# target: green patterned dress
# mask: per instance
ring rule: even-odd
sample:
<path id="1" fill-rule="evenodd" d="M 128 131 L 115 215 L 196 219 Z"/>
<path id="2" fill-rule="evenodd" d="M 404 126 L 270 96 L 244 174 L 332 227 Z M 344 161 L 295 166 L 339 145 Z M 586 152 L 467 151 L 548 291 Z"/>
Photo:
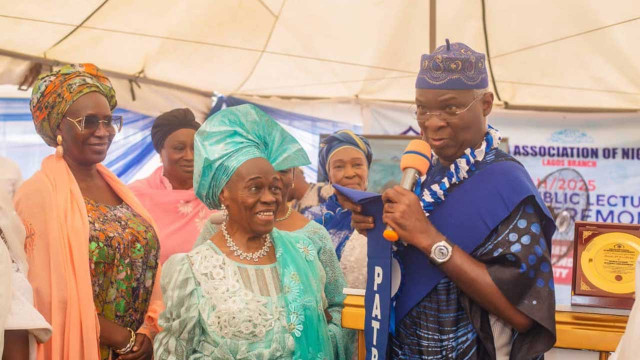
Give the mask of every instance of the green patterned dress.
<path id="1" fill-rule="evenodd" d="M 98 314 L 124 327 L 137 331 L 143 323 L 150 300 L 158 265 L 159 245 L 157 237 L 152 225 L 125 203 L 115 206 L 100 204 L 85 198 L 90 230 L 89 243 L 89 259 L 95 307 Z M 110 348 L 101 346 L 101 359 L 108 359 L 116 353 L 110 355 Z"/>

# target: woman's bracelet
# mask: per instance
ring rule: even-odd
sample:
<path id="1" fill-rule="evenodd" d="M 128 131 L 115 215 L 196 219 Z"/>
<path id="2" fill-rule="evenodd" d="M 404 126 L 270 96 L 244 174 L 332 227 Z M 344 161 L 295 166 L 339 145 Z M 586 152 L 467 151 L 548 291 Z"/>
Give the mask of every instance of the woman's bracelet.
<path id="1" fill-rule="evenodd" d="M 115 352 L 121 355 L 129 353 L 133 348 L 135 344 L 136 336 L 135 332 L 132 329 L 128 328 L 126 329 L 131 333 L 131 337 L 129 343 L 123 348 L 118 350 L 114 349 Z"/>

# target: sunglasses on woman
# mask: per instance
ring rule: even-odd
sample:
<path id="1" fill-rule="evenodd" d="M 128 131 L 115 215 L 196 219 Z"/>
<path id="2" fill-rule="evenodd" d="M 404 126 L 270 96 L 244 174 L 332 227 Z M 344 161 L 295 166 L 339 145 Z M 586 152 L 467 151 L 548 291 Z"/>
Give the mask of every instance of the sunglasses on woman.
<path id="1" fill-rule="evenodd" d="M 122 128 L 123 122 L 123 117 L 119 115 L 112 115 L 106 116 L 102 118 L 97 115 L 85 115 L 85 116 L 74 119 L 67 117 L 67 119 L 73 122 L 81 132 L 86 131 L 92 132 L 97 130 L 101 122 L 105 129 L 110 132 L 120 132 Z"/>

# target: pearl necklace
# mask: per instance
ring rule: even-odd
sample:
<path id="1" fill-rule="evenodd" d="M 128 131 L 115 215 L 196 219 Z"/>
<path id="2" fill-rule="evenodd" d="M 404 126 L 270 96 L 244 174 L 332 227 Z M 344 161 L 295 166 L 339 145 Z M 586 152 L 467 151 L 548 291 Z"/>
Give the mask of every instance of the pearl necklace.
<path id="1" fill-rule="evenodd" d="M 292 209 L 293 210 L 291 206 L 288 206 L 288 210 L 286 214 L 286 215 L 281 218 L 279 218 L 274 221 L 279 222 L 280 222 L 288 219 L 292 213 Z"/>
<path id="2" fill-rule="evenodd" d="M 224 222 L 221 227 L 223 235 L 226 240 L 226 244 L 229 249 L 234 253 L 234 255 L 242 259 L 250 260 L 251 258 L 254 262 L 258 262 L 259 259 L 267 255 L 269 251 L 271 244 L 271 238 L 269 234 L 264 235 L 263 238 L 266 241 L 262 249 L 256 252 L 252 253 L 247 253 L 239 249 L 228 233 L 226 227 L 226 222 Z"/>

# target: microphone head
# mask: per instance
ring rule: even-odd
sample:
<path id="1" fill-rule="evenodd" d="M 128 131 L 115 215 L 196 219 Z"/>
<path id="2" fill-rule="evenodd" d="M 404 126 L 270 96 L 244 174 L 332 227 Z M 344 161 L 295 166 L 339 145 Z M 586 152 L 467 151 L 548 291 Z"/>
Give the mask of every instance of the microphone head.
<path id="1" fill-rule="evenodd" d="M 401 160 L 400 166 L 402 171 L 408 168 L 412 168 L 417 170 L 421 176 L 425 175 L 430 165 L 431 159 L 431 149 L 428 143 L 422 140 L 415 139 L 411 141 L 406 148 Z"/>

